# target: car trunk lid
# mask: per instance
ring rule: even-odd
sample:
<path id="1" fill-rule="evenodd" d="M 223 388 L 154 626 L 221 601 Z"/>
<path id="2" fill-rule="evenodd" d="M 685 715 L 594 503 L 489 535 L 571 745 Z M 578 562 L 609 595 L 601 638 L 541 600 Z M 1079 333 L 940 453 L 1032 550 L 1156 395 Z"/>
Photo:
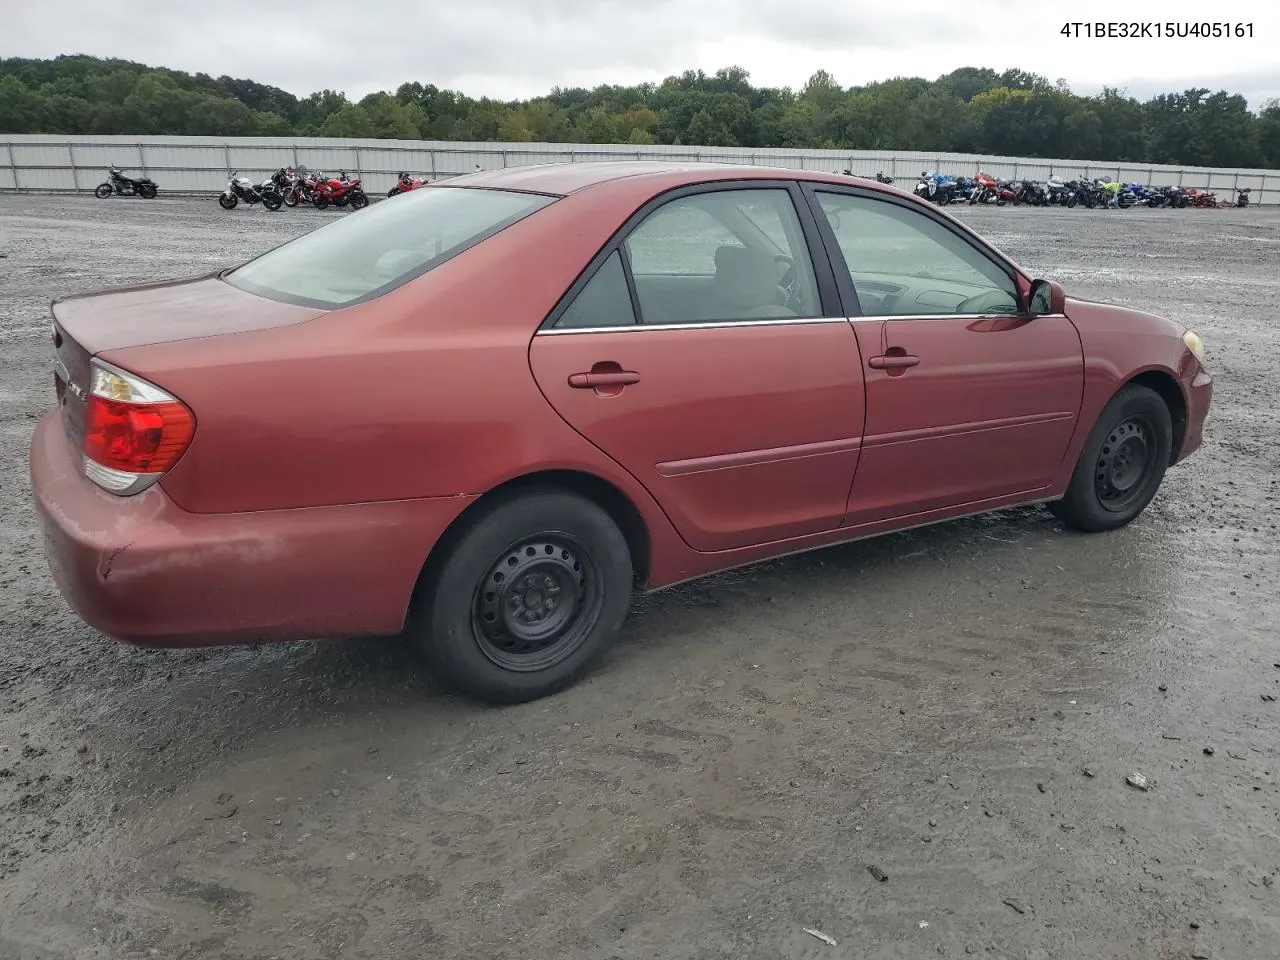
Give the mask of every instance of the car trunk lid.
<path id="1" fill-rule="evenodd" d="M 269 329 L 301 323 L 322 315 L 328 311 L 269 300 L 233 287 L 215 274 L 185 280 L 169 281 L 73 296 L 54 301 L 52 308 L 53 366 L 57 401 L 66 434 L 77 447 L 83 442 L 84 418 L 91 378 L 90 360 L 100 353 L 127 348 Z M 145 378 L 147 370 L 132 371 Z"/>

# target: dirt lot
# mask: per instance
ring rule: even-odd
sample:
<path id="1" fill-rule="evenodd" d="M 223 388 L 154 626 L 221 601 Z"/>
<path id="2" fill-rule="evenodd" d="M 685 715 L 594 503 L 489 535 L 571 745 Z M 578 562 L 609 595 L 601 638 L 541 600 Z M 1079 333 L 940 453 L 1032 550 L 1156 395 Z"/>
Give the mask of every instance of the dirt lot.
<path id="1" fill-rule="evenodd" d="M 1021 262 L 1083 295 L 1153 309 L 1195 326 L 1207 342 L 1218 387 L 1206 448 L 1169 474 L 1162 494 L 1139 522 L 1113 536 L 1071 536 L 1035 508 L 919 531 L 750 569 L 640 600 L 619 649 L 589 681 L 550 701 L 509 709 L 483 708 L 439 692 L 399 641 L 371 640 L 184 653 L 144 652 L 101 639 L 65 609 L 46 571 L 29 496 L 24 454 L 34 419 L 51 400 L 46 305 L 55 294 L 197 271 L 236 261 L 339 213 L 218 209 L 211 201 L 0 197 L 0 932 L 0 958 L 518 958 L 522 960 L 740 958 L 1262 958 L 1280 951 L 1280 700 L 1280 558 L 1276 532 L 1280 442 L 1276 400 L 1280 371 L 1280 211 L 958 211 Z M 1148 793 L 1125 785 L 1132 772 L 1156 781 Z"/>

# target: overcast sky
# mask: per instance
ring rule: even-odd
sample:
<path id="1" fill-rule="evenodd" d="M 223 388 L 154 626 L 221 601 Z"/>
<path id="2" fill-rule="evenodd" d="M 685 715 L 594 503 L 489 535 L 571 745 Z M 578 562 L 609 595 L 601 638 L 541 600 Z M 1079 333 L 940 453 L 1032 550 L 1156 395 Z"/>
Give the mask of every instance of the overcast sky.
<path id="1" fill-rule="evenodd" d="M 536 96 L 554 87 L 656 81 L 685 69 L 743 65 L 756 85 L 799 87 L 817 68 L 826 68 L 845 87 L 900 75 L 934 78 L 960 66 L 1017 67 L 1068 81 L 1079 94 L 1095 93 L 1104 85 L 1118 86 L 1139 97 L 1197 86 L 1243 93 L 1253 109 L 1280 93 L 1280 9 L 1275 0 L 1227 0 L 1221 3 L 1137 0 L 1110 5 L 982 0 L 915 4 L 878 0 L 332 0 L 306 0 L 298 4 L 265 4 L 257 0 L 125 0 L 118 4 L 89 0 L 18 0 L 6 6 L 0 31 L 0 56 L 50 57 L 67 52 L 111 56 L 217 76 L 225 74 L 280 86 L 300 96 L 325 87 L 345 91 L 352 99 L 411 80 L 507 99 Z M 1130 21 L 1252 23 L 1253 38 L 1094 40 L 1061 36 L 1063 23 L 1100 13 Z"/>

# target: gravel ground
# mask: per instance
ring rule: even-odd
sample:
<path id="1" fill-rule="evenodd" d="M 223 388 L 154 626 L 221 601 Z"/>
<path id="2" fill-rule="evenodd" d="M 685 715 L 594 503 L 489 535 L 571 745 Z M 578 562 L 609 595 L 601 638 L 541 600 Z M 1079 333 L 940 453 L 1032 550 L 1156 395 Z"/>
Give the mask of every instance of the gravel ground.
<path id="1" fill-rule="evenodd" d="M 47 303 L 56 294 L 202 270 L 236 261 L 340 213 L 218 209 L 211 200 L 135 200 L 0 195 L 0 926 L 0 958 L 519 958 L 525 960 L 700 958 L 1234 958 L 1274 957 L 1280 937 L 1280 755 L 1275 734 L 1280 692 L 1277 403 L 1280 211 L 959 210 L 1019 261 L 1085 296 L 1140 306 L 1194 325 L 1207 342 L 1218 390 L 1205 449 L 1168 475 L 1162 495 L 1136 524 L 1111 536 L 1068 535 L 1038 509 L 1013 511 L 766 564 L 640 600 L 616 652 L 589 681 L 551 700 L 509 709 L 484 708 L 439 692 L 400 641 L 371 640 L 182 652 L 138 651 L 100 638 L 67 611 L 47 575 L 29 496 L 25 452 L 33 422 L 53 396 L 47 365 Z M 1149 792 L 1125 784 L 1134 772 L 1155 781 Z"/>

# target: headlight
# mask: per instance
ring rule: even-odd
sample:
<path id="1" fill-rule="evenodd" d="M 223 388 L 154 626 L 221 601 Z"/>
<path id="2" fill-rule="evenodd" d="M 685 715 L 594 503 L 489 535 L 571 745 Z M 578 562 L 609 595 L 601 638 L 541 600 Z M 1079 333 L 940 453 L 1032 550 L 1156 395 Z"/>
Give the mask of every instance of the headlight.
<path id="1" fill-rule="evenodd" d="M 1200 364 L 1205 365 L 1206 359 L 1204 345 L 1201 339 L 1195 332 L 1188 330 L 1183 335 L 1183 341 L 1188 350 L 1192 353 Z"/>

